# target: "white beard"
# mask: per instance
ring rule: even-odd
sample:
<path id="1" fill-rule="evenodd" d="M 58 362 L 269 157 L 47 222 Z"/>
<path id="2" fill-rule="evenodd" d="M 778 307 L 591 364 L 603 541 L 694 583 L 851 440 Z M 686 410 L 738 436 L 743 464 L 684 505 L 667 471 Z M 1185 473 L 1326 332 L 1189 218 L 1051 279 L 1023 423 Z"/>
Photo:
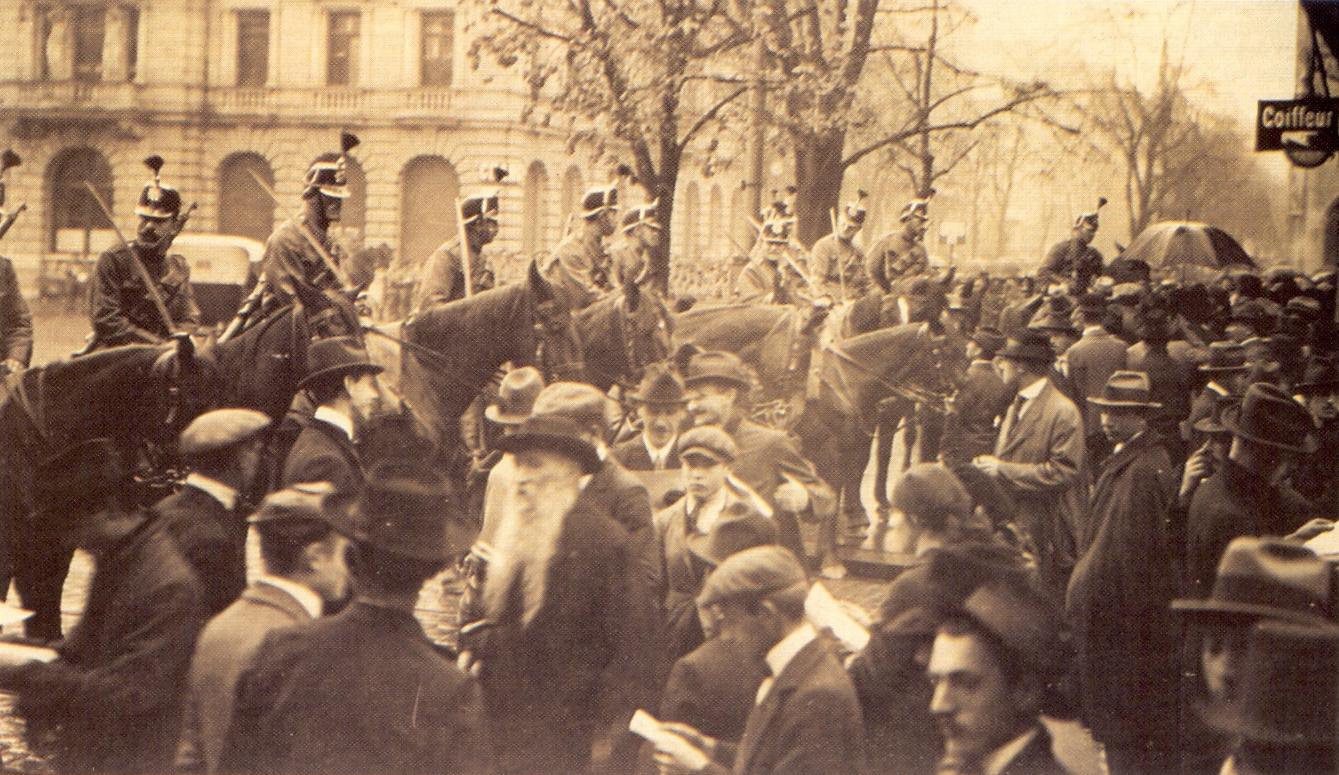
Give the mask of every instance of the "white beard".
<path id="1" fill-rule="evenodd" d="M 489 619 L 498 623 L 505 614 L 511 589 L 518 582 L 521 586 L 523 607 L 521 613 L 522 626 L 528 625 L 538 612 L 544 600 L 549 567 L 556 553 L 556 544 L 567 514 L 576 500 L 580 490 L 572 487 L 540 493 L 528 499 L 512 492 L 493 542 L 493 550 L 483 592 L 483 603 Z"/>

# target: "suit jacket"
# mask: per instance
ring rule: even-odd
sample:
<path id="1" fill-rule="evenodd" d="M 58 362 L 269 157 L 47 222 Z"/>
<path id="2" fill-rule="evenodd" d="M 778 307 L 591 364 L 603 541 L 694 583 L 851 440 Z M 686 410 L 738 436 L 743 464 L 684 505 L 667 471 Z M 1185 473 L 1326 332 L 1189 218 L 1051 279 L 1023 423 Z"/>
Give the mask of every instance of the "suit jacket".
<path id="1" fill-rule="evenodd" d="M 62 772 L 168 772 L 181 723 L 181 703 L 193 646 L 205 620 L 201 608 L 201 585 L 169 537 L 154 520 L 145 519 L 138 527 L 99 552 L 82 619 L 60 650 L 60 658 L 50 663 L 31 662 L 5 674 L 5 685 L 18 693 L 17 712 L 27 720 L 29 735 L 40 738 L 52 731 L 53 769 Z"/>
<path id="2" fill-rule="evenodd" d="M 643 575 L 636 570 L 628 532 L 590 504 L 579 500 L 565 518 L 547 574 L 544 599 L 532 619 L 524 624 L 518 583 L 507 609 L 494 615 L 490 626 L 470 646 L 483 664 L 481 678 L 499 772 L 582 772 L 589 763 L 594 729 L 609 720 L 626 724 L 627 713 L 648 699 L 655 657 L 652 634 L 653 609 Z"/>
<path id="3" fill-rule="evenodd" d="M 804 647 L 778 675 L 764 700 L 750 710 L 739 746 L 721 745 L 718 757 L 727 758 L 733 753 L 733 772 L 737 775 L 809 775 L 813 773 L 860 773 L 864 770 L 863 727 L 860 708 L 851 681 L 825 642 L 818 638 Z"/>
<path id="4" fill-rule="evenodd" d="M 624 468 L 630 471 L 643 471 L 656 470 L 645 445 L 642 433 L 634 437 L 626 440 L 612 447 L 611 454 Z M 671 449 L 665 460 L 664 469 L 678 469 L 682 465 L 679 459 L 676 443 Z"/>
<path id="5" fill-rule="evenodd" d="M 359 454 L 352 441 L 337 426 L 312 417 L 297 437 L 284 463 L 280 486 L 285 487 L 304 482 L 326 481 L 331 483 L 337 491 L 344 493 L 356 493 L 363 487 L 365 476 Z"/>
<path id="6" fill-rule="evenodd" d="M 177 755 L 177 766 L 179 770 L 215 772 L 231 718 L 237 681 L 267 635 L 275 629 L 311 622 L 312 616 L 292 595 L 276 586 L 258 582 L 244 591 L 239 599 L 210 621 L 197 642 L 191 665 L 182 736 Z"/>
<path id="7" fill-rule="evenodd" d="M 999 775 L 1069 775 L 1069 771 L 1056 760 L 1052 752 L 1052 741 L 1048 732 L 1039 726 L 1038 732 L 1032 740 L 1000 770 Z"/>
<path id="8" fill-rule="evenodd" d="M 246 586 L 246 562 L 245 558 L 246 524 L 236 510 L 229 511 L 215 498 L 203 490 L 188 484 L 177 492 L 159 501 L 152 510 L 174 540 L 182 555 L 195 572 L 204 590 L 203 604 L 208 618 L 218 614 L 239 597 Z"/>
<path id="9" fill-rule="evenodd" d="M 1018 503 L 1022 527 L 1029 532 L 1039 552 L 1039 570 L 1044 583 L 1061 598 L 1079 550 L 1079 544 L 1086 535 L 1086 457 L 1082 419 L 1076 406 L 1048 381 L 1026 408 L 1013 429 L 1007 415 L 996 443 L 995 454 L 1000 458 L 999 477 L 1008 486 Z"/>
<path id="10" fill-rule="evenodd" d="M 1087 403 L 1086 399 L 1100 395 L 1108 379 L 1116 371 L 1126 367 L 1126 345 L 1122 340 L 1103 329 L 1095 333 L 1086 333 L 1066 351 L 1065 356 L 1068 363 L 1068 376 L 1078 399 L 1084 401 L 1080 408 L 1083 412 L 1085 431 L 1088 436 L 1100 432 L 1099 408 Z"/>
<path id="11" fill-rule="evenodd" d="M 766 675 L 765 663 L 745 653 L 735 641 L 718 637 L 706 641 L 690 653 L 678 659 L 672 667 L 661 701 L 660 719 L 684 723 L 718 740 L 737 741 L 742 737 L 747 719 L 754 705 L 758 688 Z"/>
<path id="12" fill-rule="evenodd" d="M 27 367 L 30 363 L 33 345 L 33 332 L 31 315 L 20 288 L 12 263 L 8 258 L 0 257 L 0 360 L 13 359 Z"/>
<path id="13" fill-rule="evenodd" d="M 646 487 L 626 470 L 613 456 L 609 454 L 578 497 L 578 502 L 604 514 L 627 531 L 629 538 L 629 547 L 634 565 L 640 572 L 646 589 L 653 590 L 659 587 L 661 566 L 654 528 L 650 500 Z"/>
<path id="14" fill-rule="evenodd" d="M 485 770 L 483 715 L 478 684 L 439 655 L 413 614 L 356 601 L 341 613 L 296 627 L 276 629 L 265 637 L 253 661 L 238 680 L 232 723 L 221 752 L 219 769 L 226 772 L 325 773 L 477 773 Z"/>

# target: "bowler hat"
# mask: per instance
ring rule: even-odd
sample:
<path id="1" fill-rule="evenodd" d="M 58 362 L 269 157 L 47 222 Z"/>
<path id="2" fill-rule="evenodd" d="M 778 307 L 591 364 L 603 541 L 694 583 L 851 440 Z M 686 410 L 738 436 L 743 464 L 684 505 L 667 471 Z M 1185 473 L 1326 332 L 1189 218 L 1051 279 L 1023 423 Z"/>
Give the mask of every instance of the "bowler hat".
<path id="1" fill-rule="evenodd" d="M 1162 403 L 1150 401 L 1151 389 L 1149 377 L 1145 372 L 1121 370 L 1113 373 L 1106 382 L 1100 395 L 1088 398 L 1088 402 L 1098 407 L 1124 409 L 1156 410 L 1162 407 Z"/>
<path id="2" fill-rule="evenodd" d="M 1294 388 L 1301 394 L 1310 394 L 1327 393 L 1339 387 L 1339 370 L 1333 360 L 1313 356 L 1308 360 L 1301 380 Z"/>
<path id="3" fill-rule="evenodd" d="M 307 351 L 308 374 L 298 383 L 298 389 L 304 389 L 325 378 L 363 373 L 380 373 L 384 368 L 373 363 L 365 348 L 354 337 L 330 337 L 313 341 Z"/>
<path id="4" fill-rule="evenodd" d="M 1307 624 L 1327 623 L 1333 613 L 1333 597 L 1329 567 L 1325 561 L 1300 544 L 1274 538 L 1238 537 L 1229 543 L 1218 565 L 1211 594 L 1207 598 L 1177 599 L 1172 602 L 1172 609 L 1197 618 L 1271 618 Z"/>
<path id="5" fill-rule="evenodd" d="M 564 455 L 578 463 L 585 473 L 593 473 L 600 467 L 601 462 L 594 446 L 582 435 L 581 426 L 571 418 L 550 414 L 535 414 L 522 423 L 513 434 L 499 439 L 497 446 L 501 451 L 513 453 L 533 449 L 545 450 Z"/>
<path id="6" fill-rule="evenodd" d="M 719 463 L 729 463 L 734 461 L 738 453 L 737 445 L 728 432 L 718 426 L 709 425 L 692 428 L 680 436 L 677 444 L 678 454 L 681 459 L 689 455 L 695 454 L 707 457 Z"/>
<path id="7" fill-rule="evenodd" d="M 776 523 L 745 503 L 737 501 L 727 505 L 706 535 L 695 532 L 688 536 L 686 543 L 690 552 L 711 565 L 718 566 L 731 556 L 751 547 L 776 544 L 778 540 L 778 531 Z"/>
<path id="8" fill-rule="evenodd" d="M 1231 432 L 1222 422 L 1223 413 L 1230 408 L 1239 405 L 1242 397 L 1238 394 L 1217 394 L 1210 415 L 1197 420 L 1192 426 L 1195 431 L 1207 434 L 1226 434 L 1230 436 Z"/>
<path id="9" fill-rule="evenodd" d="M 33 499 L 37 510 L 41 512 L 56 511 L 80 502 L 93 501 L 118 491 L 129 479 L 130 473 L 119 451 L 109 438 L 95 438 L 70 446 L 39 464 L 34 474 Z"/>
<path id="10" fill-rule="evenodd" d="M 730 383 L 746 391 L 751 388 L 752 382 L 750 371 L 740 358 L 733 353 L 722 351 L 705 351 L 695 355 L 690 359 L 684 381 L 690 387 L 701 382 L 716 381 Z"/>
<path id="11" fill-rule="evenodd" d="M 446 480 L 440 473 L 418 461 L 395 460 L 376 464 L 368 473 L 367 480 L 352 510 L 355 526 L 354 537 L 360 543 L 393 555 L 428 562 L 445 560 L 454 548 L 447 545 L 446 526 L 452 506 Z"/>
<path id="12" fill-rule="evenodd" d="M 1017 332 L 1014 336 L 1010 337 L 1004 349 L 998 352 L 997 356 L 1005 359 L 1049 365 L 1055 361 L 1055 354 L 1046 331 L 1034 328 L 1026 328 Z"/>
<path id="13" fill-rule="evenodd" d="M 484 410 L 485 417 L 492 422 L 505 425 L 517 425 L 523 422 L 530 414 L 536 399 L 544 388 L 543 377 L 536 368 L 527 366 L 509 371 L 500 384 L 497 399 Z"/>
<path id="14" fill-rule="evenodd" d="M 1054 605 L 1029 585 L 1012 582 L 990 582 L 979 587 L 967 597 L 962 606 L 963 611 L 980 626 L 993 635 L 1022 663 L 1043 673 L 1062 673 L 1065 649 L 1061 638 L 1059 617 Z"/>
<path id="15" fill-rule="evenodd" d="M 1244 346 L 1235 342 L 1223 341 L 1210 343 L 1208 350 L 1208 361 L 1198 367 L 1200 371 L 1219 373 L 1236 372 L 1246 371 L 1249 367 L 1246 357 L 1246 350 Z"/>
<path id="16" fill-rule="evenodd" d="M 647 367 L 637 391 L 628 395 L 629 399 L 638 403 L 656 405 L 680 405 L 686 402 L 684 380 L 674 368 L 664 365 L 654 364 Z"/>
<path id="17" fill-rule="evenodd" d="M 1073 309 L 1067 297 L 1062 295 L 1048 297 L 1047 303 L 1033 318 L 1029 324 L 1029 327 L 1051 332 L 1079 333 L 1071 317 Z"/>
<path id="18" fill-rule="evenodd" d="M 1301 453 L 1313 452 L 1317 444 L 1312 434 L 1313 422 L 1305 408 L 1278 386 L 1269 383 L 1257 382 L 1248 388 L 1239 407 L 1224 412 L 1222 423 L 1236 436 L 1251 442 Z"/>
<path id="19" fill-rule="evenodd" d="M 264 498 L 259 509 L 246 520 L 264 532 L 293 536 L 309 534 L 315 526 L 324 525 L 346 536 L 353 537 L 358 533 L 349 518 L 348 510 L 339 503 L 334 486 L 327 482 L 304 482 L 271 493 Z"/>
<path id="20" fill-rule="evenodd" d="M 271 417 L 255 410 L 240 408 L 224 408 L 206 412 L 195 419 L 181 432 L 178 449 L 184 456 L 198 455 L 225 448 L 237 444 L 258 434 L 271 424 Z"/>
<path id="21" fill-rule="evenodd" d="M 727 558 L 707 578 L 697 599 L 698 605 L 702 607 L 734 599 L 757 599 L 786 590 L 807 588 L 808 580 L 803 566 L 791 551 L 776 544 L 745 549 Z"/>
<path id="22" fill-rule="evenodd" d="M 1248 742 L 1277 746 L 1311 747 L 1333 749 L 1336 745 L 1336 724 L 1339 720 L 1339 627 L 1263 621 L 1251 627 L 1243 668 L 1240 698 L 1234 703 L 1216 703 L 1201 710 L 1202 717 L 1213 728 Z"/>
<path id="23" fill-rule="evenodd" d="M 979 327 L 972 335 L 971 340 L 981 348 L 985 358 L 993 358 L 998 351 L 1004 346 L 1007 340 L 1004 334 L 996 328 L 990 327 Z"/>

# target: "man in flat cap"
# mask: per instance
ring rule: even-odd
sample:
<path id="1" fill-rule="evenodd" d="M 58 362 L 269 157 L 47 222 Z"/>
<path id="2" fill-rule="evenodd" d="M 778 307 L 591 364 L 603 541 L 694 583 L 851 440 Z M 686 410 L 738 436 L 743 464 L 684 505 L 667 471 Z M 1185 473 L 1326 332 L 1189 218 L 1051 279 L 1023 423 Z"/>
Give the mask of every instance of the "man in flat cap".
<path id="1" fill-rule="evenodd" d="M 340 492 L 354 494 L 360 489 L 364 478 L 363 464 L 355 444 L 357 433 L 377 409 L 381 396 L 375 377 L 383 368 L 374 364 L 361 344 L 351 337 L 334 337 L 313 341 L 308 350 L 308 374 L 297 387 L 310 391 L 316 409 L 297 437 L 284 462 L 280 484 L 286 486 L 302 482 L 328 481 Z"/>
<path id="2" fill-rule="evenodd" d="M 1088 400 L 1100 410 L 1100 424 L 1115 450 L 1102 464 L 1092 495 L 1088 517 L 1092 533 L 1070 579 L 1067 600 L 1068 619 L 1075 628 L 1081 696 L 1089 729 L 1106 748 L 1109 767 L 1117 775 L 1175 770 L 1178 761 L 1176 727 L 1167 721 L 1177 713 L 1177 630 L 1168 607 L 1178 588 L 1177 559 L 1181 551 L 1169 535 L 1167 514 L 1172 501 L 1176 471 L 1166 451 L 1148 428 L 1148 418 L 1161 407 L 1150 398 L 1149 378 L 1141 371 L 1116 371 L 1100 395 Z"/>
<path id="3" fill-rule="evenodd" d="M 216 772 L 224 738 L 230 724 L 237 680 L 271 630 L 307 623 L 321 616 L 325 604 L 344 600 L 349 590 L 349 571 L 344 557 L 353 528 L 340 507 L 330 502 L 334 491 L 328 483 L 305 483 L 271 493 L 248 522 L 256 527 L 263 571 L 241 597 L 208 623 L 197 642 L 191 666 L 182 735 L 175 762 L 179 770 L 195 772 Z"/>
<path id="4" fill-rule="evenodd" d="M 927 670 L 933 689 L 930 708 L 944 736 L 945 752 L 937 772 L 946 775 L 974 773 L 1015 773 L 1031 775 L 1065 775 L 1068 771 L 1052 756 L 1050 736 L 1041 723 L 1041 713 L 1050 711 L 1048 689 L 1064 672 L 1065 663 L 1058 616 L 1047 600 L 1029 586 L 1012 582 L 987 582 L 966 598 L 958 612 L 938 627 Z"/>
<path id="5" fill-rule="evenodd" d="M 180 705 L 194 643 L 206 620 L 202 606 L 202 586 L 168 534 L 143 510 L 129 508 L 123 497 L 130 475 L 115 447 L 105 438 L 78 444 L 39 466 L 35 498 L 39 519 L 59 535 L 68 532 L 80 535 L 79 545 L 93 555 L 95 567 L 81 621 L 60 646 L 56 660 L 0 668 L 0 687 L 17 694 L 16 712 L 26 720 L 29 739 L 48 754 L 55 770 L 63 772 L 164 772 L 170 769 L 181 721 Z"/>
<path id="6" fill-rule="evenodd" d="M 611 744 L 617 758 L 633 708 L 645 706 L 654 658 L 651 594 L 632 554 L 628 531 L 580 496 L 582 478 L 598 471 L 601 461 L 583 426 L 569 417 L 535 413 L 512 434 L 499 440 L 499 448 L 514 455 L 515 477 L 513 504 L 496 533 L 483 598 L 486 620 L 461 630 L 461 664 L 479 675 L 483 687 L 498 772 L 524 774 L 543 772 L 582 773 L 592 766 L 592 746 L 598 739 Z"/>
<path id="7" fill-rule="evenodd" d="M 205 591 L 204 605 L 207 616 L 213 617 L 233 602 L 246 586 L 245 550 L 246 530 L 240 499 L 249 489 L 259 468 L 265 431 L 270 425 L 270 417 L 250 409 L 228 408 L 206 412 L 190 423 L 180 436 L 179 450 L 191 470 L 179 491 L 161 500 L 152 507 L 152 514 L 161 522 L 199 578 Z"/>
<path id="8" fill-rule="evenodd" d="M 412 461 L 389 461 L 374 467 L 351 515 L 354 528 L 354 601 L 337 615 L 269 633 L 238 680 L 232 721 L 221 750 L 218 769 L 225 772 L 288 773 L 303 771 L 329 773 L 475 773 L 487 771 L 482 700 L 478 683 L 441 656 L 415 617 L 414 608 L 423 583 L 442 570 L 451 554 L 464 548 L 463 529 L 440 474 Z"/>
<path id="9" fill-rule="evenodd" d="M 613 456 L 629 471 L 675 469 L 680 467 L 680 460 L 676 446 L 681 430 L 687 418 L 687 397 L 683 378 L 672 367 L 656 364 L 649 365 L 637 390 L 627 396 L 636 407 L 642 430 L 637 436 L 615 445 L 612 450 Z"/>
<path id="10" fill-rule="evenodd" d="M 673 772 L 693 772 L 750 774 L 857 773 L 864 770 L 862 715 L 851 680 L 829 648 L 805 618 L 805 602 L 810 586 L 803 568 L 793 554 L 780 546 L 758 546 L 731 555 L 709 576 L 698 601 L 720 625 L 721 636 L 733 639 L 755 658 L 765 661 L 768 675 L 761 684 L 739 743 L 715 739 L 679 723 L 666 723 L 663 728 L 683 738 L 690 751 L 670 751 L 658 746 L 656 761 Z"/>

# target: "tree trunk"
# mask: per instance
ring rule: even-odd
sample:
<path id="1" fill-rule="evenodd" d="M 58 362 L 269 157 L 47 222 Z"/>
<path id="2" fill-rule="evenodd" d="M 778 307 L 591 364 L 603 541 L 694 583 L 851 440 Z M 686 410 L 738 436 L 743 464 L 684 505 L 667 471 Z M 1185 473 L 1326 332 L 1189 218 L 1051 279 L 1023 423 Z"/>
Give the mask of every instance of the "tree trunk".
<path id="1" fill-rule="evenodd" d="M 831 213 L 840 207 L 841 188 L 845 170 L 842 162 L 846 133 L 840 129 L 826 132 L 797 132 L 793 134 L 795 150 L 794 168 L 797 193 L 797 240 L 807 248 L 832 230 Z"/>

